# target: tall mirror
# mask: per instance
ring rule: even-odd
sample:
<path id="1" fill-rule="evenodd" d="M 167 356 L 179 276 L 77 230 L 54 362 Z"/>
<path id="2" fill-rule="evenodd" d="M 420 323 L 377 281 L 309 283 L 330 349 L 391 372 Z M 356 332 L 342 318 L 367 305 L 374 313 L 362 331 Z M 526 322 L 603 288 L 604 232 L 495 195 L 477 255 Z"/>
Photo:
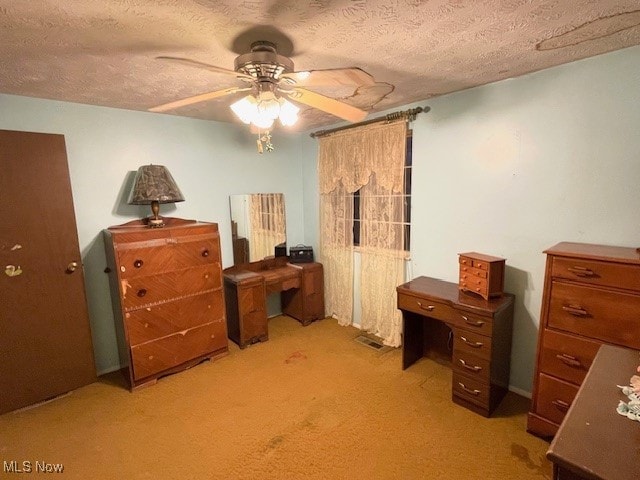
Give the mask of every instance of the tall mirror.
<path id="1" fill-rule="evenodd" d="M 284 195 L 280 193 L 256 193 L 252 194 L 230 195 L 230 204 L 234 265 L 261 260 L 267 257 L 286 255 L 286 229 Z"/>

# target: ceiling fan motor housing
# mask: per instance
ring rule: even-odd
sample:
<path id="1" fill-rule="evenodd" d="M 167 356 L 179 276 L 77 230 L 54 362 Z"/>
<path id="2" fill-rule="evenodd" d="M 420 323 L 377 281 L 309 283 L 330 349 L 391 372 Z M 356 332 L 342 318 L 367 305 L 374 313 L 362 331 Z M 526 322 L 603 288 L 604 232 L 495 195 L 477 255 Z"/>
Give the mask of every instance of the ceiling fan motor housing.
<path id="1" fill-rule="evenodd" d="M 282 73 L 294 72 L 294 65 L 290 58 L 277 54 L 276 45 L 270 42 L 262 41 L 252 43 L 250 53 L 244 54 L 237 57 L 234 62 L 235 67 L 235 71 L 243 73 L 262 81 L 277 81 Z"/>

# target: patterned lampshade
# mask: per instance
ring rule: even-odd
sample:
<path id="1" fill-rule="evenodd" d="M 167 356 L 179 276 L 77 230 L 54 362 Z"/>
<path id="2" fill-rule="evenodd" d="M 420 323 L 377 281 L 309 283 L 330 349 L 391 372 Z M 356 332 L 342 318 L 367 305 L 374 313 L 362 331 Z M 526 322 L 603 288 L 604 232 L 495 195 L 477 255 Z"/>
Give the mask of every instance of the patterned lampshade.
<path id="1" fill-rule="evenodd" d="M 129 204 L 143 205 L 150 204 L 152 209 L 153 217 L 148 218 L 148 223 L 150 227 L 161 227 L 165 224 L 159 216 L 159 203 L 171 203 L 184 201 L 184 197 L 166 167 L 159 165 L 145 165 L 138 168 L 128 200 Z"/>
<path id="2" fill-rule="evenodd" d="M 150 204 L 154 201 L 161 203 L 183 202 L 184 198 L 174 179 L 166 167 L 161 165 L 144 165 L 139 168 L 136 174 L 133 186 L 129 196 L 128 203 L 131 204 L 143 205 Z"/>

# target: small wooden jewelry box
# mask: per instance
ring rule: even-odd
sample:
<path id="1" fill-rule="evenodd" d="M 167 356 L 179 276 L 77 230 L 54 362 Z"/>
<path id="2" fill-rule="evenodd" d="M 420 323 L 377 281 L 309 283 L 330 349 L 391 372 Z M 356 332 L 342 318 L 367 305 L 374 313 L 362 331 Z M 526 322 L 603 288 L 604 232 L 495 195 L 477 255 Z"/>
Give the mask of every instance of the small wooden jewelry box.
<path id="1" fill-rule="evenodd" d="M 481 296 L 487 301 L 490 297 L 503 295 L 504 281 L 505 259 L 475 252 L 459 253 L 459 289 L 463 291 L 471 292 Z"/>

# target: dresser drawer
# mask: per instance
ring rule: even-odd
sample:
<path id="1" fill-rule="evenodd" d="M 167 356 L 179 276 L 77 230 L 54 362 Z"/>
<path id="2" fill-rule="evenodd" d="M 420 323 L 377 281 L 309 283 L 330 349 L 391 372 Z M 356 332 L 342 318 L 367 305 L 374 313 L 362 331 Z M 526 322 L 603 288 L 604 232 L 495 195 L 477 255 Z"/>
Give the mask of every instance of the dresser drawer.
<path id="1" fill-rule="evenodd" d="M 477 277 L 470 276 L 460 275 L 459 284 L 460 289 L 476 293 L 484 297 L 488 297 L 488 284 L 486 279 Z"/>
<path id="2" fill-rule="evenodd" d="M 636 265 L 627 265 L 608 262 L 601 262 L 593 260 L 577 259 L 553 257 L 552 276 L 555 278 L 561 278 L 579 281 L 585 283 L 610 287 L 621 288 L 629 290 L 640 290 L 640 266 Z"/>
<path id="3" fill-rule="evenodd" d="M 489 385 L 485 382 L 454 370 L 452 378 L 452 389 L 453 395 L 460 397 L 475 404 L 485 408 L 489 408 L 490 392 Z"/>
<path id="4" fill-rule="evenodd" d="M 453 345 L 454 351 L 471 354 L 487 360 L 491 359 L 491 345 L 492 341 L 491 337 L 484 336 L 467 330 L 454 327 L 453 329 L 454 341 Z"/>
<path id="5" fill-rule="evenodd" d="M 173 248 L 175 260 L 175 266 L 180 269 L 193 266 L 202 265 L 213 262 L 221 263 L 221 256 L 219 244 L 219 237 L 208 234 L 201 234 L 184 237 L 176 236 L 176 243 Z"/>
<path id="6" fill-rule="evenodd" d="M 465 351 L 454 350 L 452 358 L 452 365 L 453 369 L 470 377 L 489 384 L 490 378 L 490 359 L 477 356 Z"/>
<path id="7" fill-rule="evenodd" d="M 488 274 L 487 270 L 480 269 L 461 265 L 460 268 L 460 278 L 470 278 L 474 277 L 483 278 L 487 278 Z"/>
<path id="8" fill-rule="evenodd" d="M 118 255 L 121 278 L 130 278 L 168 272 L 194 266 L 209 264 L 213 261 L 220 264 L 220 256 L 219 241 L 217 236 L 205 235 L 199 235 L 191 237 L 159 239 L 143 242 L 120 245 L 118 249 Z"/>
<path id="9" fill-rule="evenodd" d="M 582 382 L 601 344 L 601 343 L 584 338 L 566 334 L 547 329 L 545 329 L 543 335 L 543 344 L 541 348 L 539 360 L 539 370 L 543 372 L 578 385 Z"/>
<path id="10" fill-rule="evenodd" d="M 428 299 L 421 298 L 399 293 L 398 296 L 398 308 L 402 310 L 408 310 L 419 314 L 425 316 L 440 320 L 451 324 L 456 318 L 456 313 L 454 308 L 448 304 Z"/>
<path id="11" fill-rule="evenodd" d="M 539 374 L 538 392 L 536 399 L 536 408 L 535 413 L 555 423 L 560 424 L 564 418 L 568 409 L 576 395 L 578 390 L 577 386 L 543 374 Z"/>
<path id="12" fill-rule="evenodd" d="M 632 348 L 640 349 L 640 295 L 603 290 L 588 286 L 582 286 L 554 281 L 552 286 L 549 310 L 548 327 L 558 329 L 601 340 L 608 343 L 619 344 Z"/>
<path id="13" fill-rule="evenodd" d="M 179 298 L 209 291 L 221 289 L 221 275 L 219 267 L 215 264 L 206 265 L 184 270 L 170 272 L 156 275 L 130 278 L 121 281 L 122 297 L 125 311 L 130 311 L 139 308 Z"/>
<path id="14" fill-rule="evenodd" d="M 485 271 L 485 276 L 486 278 L 486 273 L 489 269 L 489 262 L 461 254 L 459 257 L 459 262 L 461 270 L 466 267 Z"/>
<path id="15" fill-rule="evenodd" d="M 454 326 L 463 328 L 473 332 L 488 336 L 492 336 L 492 331 L 493 321 L 492 317 L 488 317 L 474 314 L 464 311 L 456 309 L 453 322 L 452 323 Z"/>
<path id="16" fill-rule="evenodd" d="M 224 323 L 224 311 L 221 291 L 216 291 L 142 308 L 125 313 L 125 322 L 130 344 L 133 346 L 204 324 L 213 322 Z"/>
<path id="17" fill-rule="evenodd" d="M 131 353 L 134 379 L 138 380 L 148 377 L 188 361 L 221 349 L 226 349 L 228 345 L 224 324 L 220 322 L 215 322 L 180 332 L 154 341 L 131 347 Z"/>

